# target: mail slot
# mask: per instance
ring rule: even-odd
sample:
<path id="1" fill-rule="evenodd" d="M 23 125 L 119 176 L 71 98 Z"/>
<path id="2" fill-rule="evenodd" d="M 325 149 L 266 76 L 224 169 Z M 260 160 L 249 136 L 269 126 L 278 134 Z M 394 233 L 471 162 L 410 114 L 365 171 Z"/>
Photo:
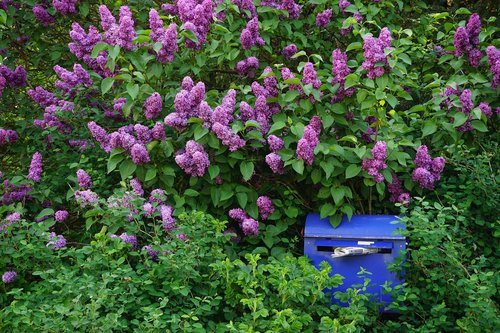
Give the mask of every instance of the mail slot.
<path id="1" fill-rule="evenodd" d="M 312 260 L 312 264 L 319 268 L 322 261 L 328 262 L 332 267 L 332 274 L 339 274 L 344 276 L 344 283 L 331 292 L 339 291 L 344 292 L 353 286 L 363 284 L 364 278 L 357 273 L 364 269 L 372 274 L 368 275 L 371 280 L 366 292 L 375 295 L 375 301 L 386 303 L 391 302 L 391 296 L 382 292 L 384 283 L 391 282 L 391 287 L 402 284 L 401 280 L 395 273 L 388 271 L 388 264 L 392 263 L 402 250 L 406 249 L 406 238 L 398 234 L 397 230 L 405 227 L 399 223 L 397 216 L 389 215 L 353 215 L 350 221 L 344 216 L 341 223 L 336 229 L 332 227 L 327 218 L 321 219 L 319 215 L 312 213 L 307 216 L 304 234 L 304 254 Z M 344 305 L 336 299 L 332 297 L 333 302 Z"/>

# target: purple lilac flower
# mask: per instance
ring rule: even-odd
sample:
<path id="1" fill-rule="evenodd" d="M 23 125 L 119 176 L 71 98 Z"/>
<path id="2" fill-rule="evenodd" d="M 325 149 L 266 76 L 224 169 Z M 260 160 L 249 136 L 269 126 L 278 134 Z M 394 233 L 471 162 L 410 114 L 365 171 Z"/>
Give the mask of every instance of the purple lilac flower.
<path id="1" fill-rule="evenodd" d="M 340 0 L 339 3 L 339 8 L 341 12 L 344 16 L 346 16 L 349 14 L 344 10 L 352 4 L 349 1 L 345 0 Z"/>
<path id="2" fill-rule="evenodd" d="M 143 144 L 135 143 L 130 150 L 130 155 L 131 153 L 132 160 L 135 164 L 139 165 L 147 163 L 150 161 L 150 157 L 148 152 L 146 148 Z"/>
<path id="3" fill-rule="evenodd" d="M 239 237 L 234 227 L 229 227 L 222 233 L 225 235 L 229 234 L 233 234 L 235 235 L 230 237 L 230 241 L 237 243 L 239 243 L 241 241 L 241 237 Z"/>
<path id="4" fill-rule="evenodd" d="M 174 57 L 174 53 L 178 51 L 177 36 L 177 25 L 173 23 L 169 25 L 168 29 L 165 29 L 158 13 L 155 9 L 151 9 L 149 15 L 149 22 L 151 30 L 150 36 L 152 41 L 156 43 L 158 42 L 162 44 L 162 48 L 157 51 L 157 58 L 161 63 L 169 62 L 173 61 Z"/>
<path id="5" fill-rule="evenodd" d="M 388 199 L 392 202 L 398 202 L 406 206 L 408 206 L 410 202 L 411 198 L 409 194 L 410 193 L 405 192 L 403 187 L 400 181 L 396 175 L 392 173 L 392 181 L 391 183 L 387 185 L 388 190 L 390 194 L 390 199 Z"/>
<path id="6" fill-rule="evenodd" d="M 232 0 L 233 3 L 237 5 L 241 13 L 244 13 L 244 11 L 249 11 L 252 18 L 257 16 L 257 13 L 255 5 L 254 5 L 252 0 Z"/>
<path id="7" fill-rule="evenodd" d="M 126 233 L 122 233 L 119 237 L 124 242 L 132 245 L 132 248 L 136 248 L 138 244 L 138 241 L 136 236 L 134 235 L 130 235 Z"/>
<path id="8" fill-rule="evenodd" d="M 255 45 L 260 46 L 264 46 L 265 42 L 260 35 L 259 32 L 258 18 L 255 17 L 249 21 L 246 26 L 241 33 L 240 37 L 240 41 L 242 45 L 243 49 L 248 49 Z"/>
<path id="9" fill-rule="evenodd" d="M 92 207 L 97 205 L 99 199 L 98 195 L 90 190 L 86 190 L 82 191 L 79 190 L 75 192 L 75 198 L 77 202 L 78 203 L 79 203 L 81 208 L 86 208 L 84 207 L 90 206 Z"/>
<path id="10" fill-rule="evenodd" d="M 235 68 L 239 75 L 242 76 L 254 77 L 255 73 L 254 70 L 257 70 L 259 67 L 259 60 L 255 57 L 252 56 L 248 58 L 238 62 Z"/>
<path id="11" fill-rule="evenodd" d="M 259 222 L 254 219 L 250 218 L 246 218 L 240 225 L 241 228 L 244 234 L 248 236 L 257 235 L 258 235 L 259 231 Z"/>
<path id="12" fill-rule="evenodd" d="M 55 249 L 59 249 L 67 246 L 67 242 L 63 235 L 58 235 L 54 232 L 52 232 L 48 234 L 49 242 L 45 245 L 48 247 Z"/>
<path id="13" fill-rule="evenodd" d="M 134 130 L 137 137 L 137 141 L 140 143 L 144 144 L 148 144 L 152 139 L 152 134 L 149 128 L 148 127 L 141 124 L 135 124 L 134 126 Z"/>
<path id="14" fill-rule="evenodd" d="M 12 283 L 17 277 L 17 273 L 14 271 L 6 271 L 2 276 L 2 280 L 5 284 Z"/>
<path id="15" fill-rule="evenodd" d="M 162 110 L 162 99 L 159 93 L 155 92 L 149 97 L 148 97 L 144 103 L 144 112 L 146 119 L 152 119 L 158 117 Z"/>
<path id="16" fill-rule="evenodd" d="M 275 153 L 284 148 L 284 143 L 282 139 L 274 135 L 269 135 L 267 142 L 271 151 Z"/>
<path id="17" fill-rule="evenodd" d="M 4 88 L 5 88 L 6 84 L 6 79 L 2 76 L 0 76 L 0 97 L 2 97 Z"/>
<path id="18" fill-rule="evenodd" d="M 199 144 L 193 140 L 189 140 L 186 144 L 185 150 L 177 154 L 175 158 L 176 163 L 189 175 L 197 177 L 201 177 L 205 174 L 206 170 L 210 164 L 208 154 L 204 151 L 203 146 Z"/>
<path id="19" fill-rule="evenodd" d="M 321 129 L 321 119 L 317 116 L 313 116 L 308 125 L 304 127 L 304 132 L 302 138 L 298 142 L 296 153 L 298 159 L 304 160 L 305 164 L 312 165 L 314 158 L 314 151 L 316 147 L 319 143 L 319 137 Z"/>
<path id="20" fill-rule="evenodd" d="M 161 251 L 155 251 L 151 245 L 146 245 L 141 248 L 142 251 L 146 251 L 147 255 L 154 261 L 156 261 L 158 260 L 158 256 L 160 252 Z"/>
<path id="21" fill-rule="evenodd" d="M 286 81 L 286 80 L 295 78 L 295 75 L 291 72 L 289 68 L 285 67 L 284 66 L 281 70 L 281 75 L 283 80 Z M 300 92 L 301 93 L 303 93 L 303 91 L 302 87 L 298 84 L 289 84 L 289 89 L 292 90 L 296 90 Z"/>
<path id="22" fill-rule="evenodd" d="M 311 84 L 314 89 L 319 89 L 321 85 L 321 81 L 317 78 L 317 74 L 314 68 L 314 65 L 310 62 L 308 62 L 304 65 L 303 72 L 302 82 L 304 85 Z M 315 103 L 316 101 L 313 95 L 309 97 L 312 103 Z M 320 97 L 324 94 L 320 91 L 319 93 Z"/>
<path id="23" fill-rule="evenodd" d="M 246 143 L 244 140 L 240 138 L 238 134 L 234 133 L 230 128 L 219 123 L 214 123 L 212 126 L 212 130 L 218 138 L 224 145 L 228 146 L 230 151 L 235 151 L 240 148 L 244 146 Z"/>
<path id="24" fill-rule="evenodd" d="M 143 190 L 141 182 L 136 178 L 135 178 L 130 181 L 130 184 L 132 188 L 134 193 L 141 197 L 144 195 L 144 190 Z"/>
<path id="25" fill-rule="evenodd" d="M 332 10 L 331 9 L 327 9 L 327 10 L 317 14 L 316 19 L 316 26 L 321 27 L 325 27 L 330 23 L 332 14 Z"/>
<path id="26" fill-rule="evenodd" d="M 386 142 L 382 141 L 377 141 L 371 151 L 373 159 L 369 159 L 363 160 L 362 165 L 362 169 L 367 170 L 368 174 L 374 177 L 375 182 L 381 182 L 384 180 L 384 176 L 379 172 L 382 170 L 387 168 L 385 161 L 387 154 L 387 149 Z"/>
<path id="27" fill-rule="evenodd" d="M 18 139 L 18 135 L 16 131 L 12 130 L 5 130 L 1 128 L 0 129 L 0 146 L 4 144 L 5 143 L 12 143 Z"/>
<path id="28" fill-rule="evenodd" d="M 144 202 L 142 209 L 143 207 L 144 214 L 148 217 L 152 217 L 155 211 L 155 208 L 151 203 L 147 202 L 145 204 Z"/>
<path id="29" fill-rule="evenodd" d="M 28 90 L 28 94 L 31 98 L 32 100 L 38 104 L 43 108 L 56 104 L 58 100 L 53 93 L 46 90 L 40 86 L 38 86 L 34 89 L 32 89 Z"/>
<path id="30" fill-rule="evenodd" d="M 445 163 L 446 162 L 444 158 L 440 156 L 433 159 L 431 157 L 428 153 L 428 148 L 424 145 L 418 147 L 416 157 L 414 162 L 416 167 L 412 175 L 412 179 L 423 188 L 428 189 L 433 189 L 435 184 L 440 178 L 441 174 L 444 169 Z"/>
<path id="31" fill-rule="evenodd" d="M 27 178 L 32 180 L 37 183 L 40 182 L 41 176 L 43 170 L 42 169 L 43 165 L 42 164 L 42 156 L 39 152 L 35 152 L 32 157 L 32 158 L 29 171 Z"/>
<path id="32" fill-rule="evenodd" d="M 132 41 L 135 37 L 134 22 L 132 17 L 132 13 L 129 7 L 125 6 L 121 6 L 119 12 L 119 21 L 117 25 L 116 19 L 105 5 L 101 5 L 99 9 L 101 20 L 101 25 L 105 33 L 106 42 L 107 42 L 111 45 L 118 45 L 124 49 L 131 50 L 134 48 Z"/>
<path id="33" fill-rule="evenodd" d="M 71 94 L 76 86 L 81 85 L 92 85 L 93 81 L 91 80 L 90 76 L 84 68 L 79 64 L 75 64 L 73 68 L 73 72 L 67 70 L 58 65 L 54 65 L 54 70 L 60 79 L 61 80 L 56 80 L 55 85 L 56 87 L 66 94 Z"/>
<path id="34" fill-rule="evenodd" d="M 351 96 L 355 93 L 355 88 L 351 87 L 347 89 L 344 88 L 345 81 L 345 77 L 350 74 L 351 70 L 347 65 L 347 54 L 340 51 L 340 49 L 337 49 L 332 52 L 332 73 L 334 76 L 331 82 L 334 85 L 339 83 L 339 87 L 335 94 L 332 98 L 332 103 L 336 103 L 341 101 L 347 96 Z"/>
<path id="35" fill-rule="evenodd" d="M 166 201 L 167 197 L 163 189 L 153 189 L 150 194 L 149 201 L 149 202 L 154 203 L 158 203 L 160 204 Z"/>
<path id="36" fill-rule="evenodd" d="M 458 27 L 454 36 L 455 56 L 459 57 L 464 54 L 467 54 L 469 62 L 473 67 L 479 67 L 479 62 L 482 56 L 481 51 L 477 47 L 479 44 L 479 35 L 481 28 L 481 24 L 479 14 L 475 13 L 470 16 L 466 27 Z"/>
<path id="37" fill-rule="evenodd" d="M 78 182 L 81 189 L 87 189 L 91 187 L 92 185 L 92 180 L 90 176 L 82 169 L 79 169 L 76 173 Z"/>
<path id="38" fill-rule="evenodd" d="M 166 139 L 166 135 L 165 131 L 164 124 L 160 122 L 157 122 L 153 127 L 151 130 L 151 135 L 154 140 L 158 140 L 161 141 Z"/>
<path id="39" fill-rule="evenodd" d="M 494 46 L 488 46 L 486 50 L 486 52 L 490 68 L 490 70 L 493 76 L 491 84 L 491 88 L 496 89 L 497 88 L 500 81 L 500 50 L 498 49 Z"/>
<path id="40" fill-rule="evenodd" d="M 38 4 L 34 6 L 32 10 L 34 15 L 36 19 L 46 27 L 55 22 L 55 19 L 48 13 L 44 7 Z"/>
<path id="41" fill-rule="evenodd" d="M 283 56 L 287 59 L 291 59 L 292 56 L 296 54 L 298 50 L 297 51 L 297 46 L 294 44 L 290 44 L 283 48 L 282 52 Z"/>
<path id="42" fill-rule="evenodd" d="M 14 71 L 4 65 L 0 65 L 0 77 L 3 77 L 5 80 L 4 85 L 7 84 L 12 88 L 18 88 L 26 86 L 27 80 L 27 75 L 26 71 L 23 66 L 17 66 Z"/>
<path id="43" fill-rule="evenodd" d="M 170 232 L 175 229 L 176 225 L 176 219 L 172 217 L 173 212 L 173 208 L 170 206 L 162 204 L 160 207 L 160 213 L 163 224 L 163 227 L 166 232 Z"/>
<path id="44" fill-rule="evenodd" d="M 16 212 L 9 215 L 7 215 L 4 221 L 0 221 L 0 232 L 1 232 L 8 227 L 13 224 L 20 221 L 21 219 L 21 214 L 18 212 Z"/>
<path id="45" fill-rule="evenodd" d="M 218 123 L 222 125 L 227 126 L 233 121 L 233 117 L 234 109 L 236 101 L 236 91 L 233 89 L 229 89 L 220 106 L 216 107 L 211 115 L 211 120 L 210 120 L 212 124 Z"/>
<path id="46" fill-rule="evenodd" d="M 263 220 L 267 220 L 267 219 L 275 210 L 275 208 L 273 204 L 271 199 L 267 196 L 260 196 L 257 200 L 257 204 L 259 212 L 260 215 Z"/>
<path id="47" fill-rule="evenodd" d="M 95 45 L 102 41 L 102 37 L 97 28 L 91 25 L 88 29 L 88 34 L 78 23 L 74 22 L 72 25 L 72 29 L 70 32 L 70 36 L 73 42 L 69 43 L 68 46 L 71 53 L 75 54 L 76 57 L 83 60 L 88 66 L 99 74 L 105 77 L 108 77 L 112 75 L 112 71 L 106 67 L 108 61 L 107 58 L 107 51 L 101 51 L 96 58 L 92 57 L 92 52 Z"/>
<path id="48" fill-rule="evenodd" d="M 374 79 L 377 77 L 382 76 L 385 72 L 385 68 L 389 66 L 384 51 L 385 48 L 390 48 L 392 40 L 391 34 L 387 27 L 381 29 L 378 39 L 368 35 L 364 40 L 364 56 L 365 60 L 362 65 L 364 69 L 368 71 L 367 75 L 369 79 Z M 384 66 L 379 66 L 381 64 Z"/>
<path id="49" fill-rule="evenodd" d="M 55 220 L 58 222 L 62 222 L 66 220 L 69 216 L 69 212 L 65 210 L 60 210 L 55 212 Z"/>
<path id="50" fill-rule="evenodd" d="M 54 9 L 64 15 L 76 13 L 76 7 L 75 7 L 78 0 L 52 0 L 52 2 Z"/>
<path id="51" fill-rule="evenodd" d="M 182 233 L 179 234 L 178 235 L 177 233 L 176 238 L 182 241 L 186 241 L 188 238 L 186 234 Z"/>
<path id="52" fill-rule="evenodd" d="M 491 107 L 486 103 L 482 102 L 481 102 L 478 107 L 485 116 L 486 118 L 490 118 L 493 114 Z"/>
<path id="53" fill-rule="evenodd" d="M 4 205 L 8 205 L 14 202 L 23 202 L 31 200 L 32 196 L 29 194 L 33 187 L 25 184 L 21 185 L 16 185 L 10 184 L 8 180 L 4 180 L 3 184 L 4 190 L 3 188 L 2 203 Z"/>

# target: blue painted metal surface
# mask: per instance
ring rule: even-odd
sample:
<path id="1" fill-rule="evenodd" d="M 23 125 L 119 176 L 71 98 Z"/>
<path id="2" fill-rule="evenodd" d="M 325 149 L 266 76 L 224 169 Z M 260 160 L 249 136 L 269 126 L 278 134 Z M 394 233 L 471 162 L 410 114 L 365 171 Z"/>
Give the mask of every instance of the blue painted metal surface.
<path id="1" fill-rule="evenodd" d="M 312 213 L 307 216 L 304 234 L 304 254 L 311 258 L 313 265 L 319 268 L 322 261 L 328 262 L 332 267 L 332 274 L 339 274 L 345 277 L 343 285 L 333 290 L 344 292 L 355 285 L 363 284 L 363 277 L 358 274 L 362 268 L 373 274 L 367 275 L 372 281 L 365 292 L 378 295 L 374 300 L 386 303 L 391 301 L 390 296 L 382 293 L 382 286 L 388 281 L 392 281 L 391 288 L 402 283 L 395 274 L 388 271 L 387 265 L 392 262 L 398 256 L 400 251 L 406 249 L 406 239 L 395 232 L 399 228 L 404 228 L 396 216 L 388 215 L 354 215 L 350 221 L 344 216 L 342 222 L 336 229 L 330 225 L 328 218 L 321 219 L 319 215 Z M 335 248 L 352 247 L 370 249 L 378 249 L 378 253 L 374 253 L 332 258 Z M 344 305 L 337 300 L 332 297 L 333 302 Z"/>

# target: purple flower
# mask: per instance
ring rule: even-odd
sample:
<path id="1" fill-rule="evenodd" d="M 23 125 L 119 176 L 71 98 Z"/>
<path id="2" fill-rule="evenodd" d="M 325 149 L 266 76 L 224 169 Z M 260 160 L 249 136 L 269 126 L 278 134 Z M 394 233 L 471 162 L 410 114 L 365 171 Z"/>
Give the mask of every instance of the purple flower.
<path id="1" fill-rule="evenodd" d="M 240 225 L 240 226 L 244 234 L 248 236 L 254 235 L 258 235 L 259 231 L 259 222 L 251 218 L 246 218 Z"/>
<path id="2" fill-rule="evenodd" d="M 165 205 L 161 205 L 160 208 L 160 213 L 163 224 L 163 227 L 166 233 L 170 232 L 176 228 L 176 219 L 172 217 L 173 209 L 171 206 Z"/>
<path id="3" fill-rule="evenodd" d="M 132 245 L 132 248 L 136 248 L 138 244 L 138 241 L 136 236 L 134 235 L 130 235 L 126 233 L 122 233 L 119 237 L 124 242 Z"/>
<path id="4" fill-rule="evenodd" d="M 169 28 L 165 29 L 158 13 L 155 9 L 151 9 L 149 15 L 149 22 L 151 30 L 150 36 L 152 41 L 156 43 L 161 43 L 162 47 L 157 53 L 157 58 L 161 63 L 169 62 L 173 61 L 174 53 L 178 51 L 177 38 L 177 27 L 175 23 L 170 24 Z"/>
<path id="5" fill-rule="evenodd" d="M 152 141 L 152 136 L 151 132 L 148 127 L 140 124 L 135 124 L 134 127 L 135 132 L 138 140 L 137 141 L 142 144 L 147 144 Z"/>
<path id="6" fill-rule="evenodd" d="M 255 45 L 260 46 L 264 46 L 265 42 L 260 35 L 259 32 L 258 18 L 255 17 L 249 21 L 246 26 L 241 33 L 240 37 L 240 41 L 242 45 L 243 49 L 248 49 Z"/>
<path id="7" fill-rule="evenodd" d="M 21 215 L 18 211 L 7 216 L 6 217 L 4 221 L 0 221 L 1 222 L 0 225 L 0 232 L 2 231 L 11 225 L 21 220 Z"/>
<path id="8" fill-rule="evenodd" d="M 136 178 L 135 178 L 130 181 L 130 184 L 132 188 L 134 193 L 141 197 L 144 195 L 144 190 L 143 190 L 141 182 Z"/>
<path id="9" fill-rule="evenodd" d="M 325 27 L 330 23 L 332 14 L 332 10 L 330 9 L 328 9 L 316 15 L 316 26 L 321 27 Z"/>
<path id="10" fill-rule="evenodd" d="M 410 193 L 405 192 L 403 187 L 400 181 L 396 175 L 392 173 L 392 181 L 391 183 L 387 185 L 388 190 L 390 194 L 390 199 L 388 199 L 392 202 L 398 202 L 406 206 L 408 206 L 410 202 L 411 198 L 409 194 Z"/>
<path id="11" fill-rule="evenodd" d="M 365 60 L 362 65 L 364 69 L 368 71 L 367 75 L 369 79 L 374 79 L 377 77 L 382 76 L 385 72 L 385 67 L 388 67 L 388 63 L 384 51 L 385 48 L 390 48 L 392 40 L 391 34 L 387 27 L 385 27 L 380 30 L 379 38 L 375 38 L 369 35 L 364 39 L 364 43 L 363 47 Z"/>
<path id="12" fill-rule="evenodd" d="M 258 69 L 259 67 L 259 61 L 255 56 L 254 58 L 253 56 L 238 62 L 236 65 L 236 70 L 240 76 L 247 76 L 252 77 L 255 75 L 254 70 Z"/>
<path id="13" fill-rule="evenodd" d="M 39 152 L 35 152 L 32 157 L 32 158 L 29 171 L 27 178 L 32 180 L 37 183 L 40 182 L 42 171 L 42 156 Z"/>
<path id="14" fill-rule="evenodd" d="M 314 116 L 310 121 L 309 125 L 305 126 L 303 136 L 298 142 L 296 153 L 298 159 L 304 160 L 305 163 L 311 166 L 314 160 L 314 150 L 319 143 L 319 136 L 321 129 L 321 122 L 318 116 Z"/>
<path id="15" fill-rule="evenodd" d="M 440 156 L 432 159 L 428 153 L 426 145 L 418 146 L 416 157 L 414 162 L 416 167 L 412 174 L 412 179 L 423 188 L 428 189 L 433 189 L 435 184 L 440 178 L 441 173 L 444 169 L 445 163 L 446 162 L 444 158 Z"/>
<path id="16" fill-rule="evenodd" d="M 239 208 L 234 208 L 229 211 L 229 216 L 233 219 L 241 223 L 242 222 L 246 219 L 248 218 L 248 216 L 246 212 L 243 209 Z"/>
<path id="17" fill-rule="evenodd" d="M 75 7 L 78 0 L 53 0 L 52 2 L 54 9 L 64 15 L 69 14 L 76 13 L 76 9 Z"/>
<path id="18" fill-rule="evenodd" d="M 282 53 L 285 58 L 290 59 L 291 59 L 291 57 L 297 53 L 297 46 L 294 44 L 290 44 L 283 48 Z"/>
<path id="19" fill-rule="evenodd" d="M 149 202 L 154 203 L 158 203 L 160 204 L 166 201 L 167 197 L 165 193 L 162 189 L 155 189 L 151 191 L 149 199 Z"/>
<path id="20" fill-rule="evenodd" d="M 267 220 L 267 219 L 275 210 L 275 208 L 270 198 L 266 196 L 260 196 L 257 200 L 257 204 L 259 212 L 260 215 L 263 220 Z"/>
<path id="21" fill-rule="evenodd" d="M 148 152 L 146 148 L 143 144 L 135 143 L 130 150 L 130 152 L 132 159 L 133 163 L 139 165 L 147 163 L 150 161 L 150 157 Z"/>
<path id="22" fill-rule="evenodd" d="M 55 249 L 59 249 L 67 246 L 67 242 L 63 235 L 56 235 L 56 233 L 54 232 L 50 232 L 48 238 L 49 238 L 49 242 L 45 245 L 48 247 Z"/>
<path id="23" fill-rule="evenodd" d="M 417 167 L 426 167 L 431 163 L 432 159 L 430 155 L 428 154 L 428 150 L 427 146 L 423 145 L 422 145 L 417 148 L 416 156 L 414 162 Z"/>
<path id="24" fill-rule="evenodd" d="M 463 112 L 467 113 L 467 114 L 471 111 L 474 106 L 471 97 L 472 93 L 471 90 L 467 89 L 464 89 L 460 96 L 460 101 L 462 104 L 463 108 Z"/>
<path id="25" fill-rule="evenodd" d="M 147 255 L 154 261 L 156 261 L 158 260 L 158 256 L 160 252 L 161 251 L 157 251 L 153 250 L 153 247 L 149 245 L 146 245 L 141 248 L 142 251 L 146 251 Z"/>
<path id="26" fill-rule="evenodd" d="M 151 135 L 153 139 L 161 141 L 166 139 L 166 135 L 165 131 L 164 124 L 160 122 L 157 122 L 153 127 L 151 130 Z"/>
<path id="27" fill-rule="evenodd" d="M 500 50 L 498 49 L 494 46 L 488 46 L 486 50 L 486 52 L 488 60 L 490 66 L 490 70 L 493 76 L 493 78 L 491 83 L 491 87 L 495 89 L 497 88 L 500 81 Z"/>
<path id="28" fill-rule="evenodd" d="M 479 108 L 483 114 L 484 114 L 486 118 L 490 118 L 493 114 L 491 107 L 486 103 L 482 102 L 479 104 Z"/>
<path id="29" fill-rule="evenodd" d="M 276 153 L 280 150 L 284 148 L 284 143 L 282 139 L 274 135 L 269 135 L 268 139 L 267 140 L 269 147 L 272 152 Z"/>
<path id="30" fill-rule="evenodd" d="M 227 126 L 225 126 L 219 123 L 214 123 L 212 126 L 212 130 L 218 138 L 224 145 L 228 146 L 230 151 L 235 151 L 243 146 L 247 143 L 242 139 Z"/>
<path id="31" fill-rule="evenodd" d="M 34 15 L 36 19 L 46 27 L 55 22 L 55 19 L 48 13 L 44 7 L 38 4 L 34 6 L 32 10 Z"/>
<path id="32" fill-rule="evenodd" d="M 332 73 L 334 76 L 331 82 L 333 84 L 339 84 L 339 87 L 335 94 L 332 98 L 332 103 L 341 102 L 346 96 L 350 96 L 355 93 L 355 88 L 351 87 L 347 89 L 344 88 L 345 81 L 345 77 L 350 74 L 351 70 L 347 65 L 347 54 L 340 51 L 340 49 L 337 49 L 332 52 Z"/>
<path id="33" fill-rule="evenodd" d="M 479 44 L 479 36 L 481 29 L 481 23 L 479 15 L 477 13 L 473 13 L 469 18 L 466 28 L 469 37 L 469 41 L 471 45 L 475 46 Z"/>
<path id="34" fill-rule="evenodd" d="M 92 185 L 92 180 L 90 176 L 82 169 L 80 169 L 76 172 L 78 183 L 79 181 L 79 186 L 84 189 L 87 189 L 91 187 Z"/>
<path id="35" fill-rule="evenodd" d="M 142 209 L 143 207 L 144 214 L 148 217 L 152 217 L 155 211 L 155 208 L 151 203 L 147 202 L 145 204 L 144 202 Z"/>
<path id="36" fill-rule="evenodd" d="M 155 118 L 159 116 L 162 110 L 162 99 L 159 93 L 155 92 L 149 97 L 148 97 L 144 103 L 144 112 L 146 119 L 151 119 Z"/>
<path id="37" fill-rule="evenodd" d="M 382 141 L 377 141 L 371 151 L 373 159 L 369 159 L 363 160 L 362 165 L 362 169 L 366 170 L 369 175 L 373 176 L 376 182 L 383 182 L 384 178 L 380 171 L 387 168 L 385 161 L 387 155 L 386 146 L 386 142 Z"/>
<path id="38" fill-rule="evenodd" d="M 126 6 L 121 6 L 119 12 L 119 21 L 117 25 L 116 20 L 109 10 L 105 5 L 101 5 L 99 9 L 101 20 L 101 25 L 105 33 L 106 41 L 111 45 L 118 45 L 124 49 L 131 50 L 134 48 L 132 41 L 135 36 L 134 23 L 130 9 Z"/>
<path id="39" fill-rule="evenodd" d="M 14 271 L 6 271 L 2 276 L 2 280 L 5 284 L 12 283 L 17 277 L 17 273 Z"/>
<path id="40" fill-rule="evenodd" d="M 62 222 L 66 220 L 69 216 L 69 212 L 65 210 L 60 210 L 55 212 L 55 220 L 58 222 Z"/>
<path id="41" fill-rule="evenodd" d="M 210 163 L 208 155 L 204 150 L 202 145 L 193 140 L 189 140 L 186 144 L 185 150 L 182 152 L 177 154 L 175 158 L 176 163 L 188 174 L 192 176 L 202 177 L 205 173 Z"/>
<path id="42" fill-rule="evenodd" d="M 345 11 L 346 8 L 352 5 L 351 4 L 349 1 L 345 0 L 340 0 L 339 3 L 339 8 L 341 12 L 344 16 L 346 16 L 348 15 Z"/>
<path id="43" fill-rule="evenodd" d="M 75 198 L 77 202 L 78 203 L 79 203 L 81 208 L 83 208 L 87 206 L 91 206 L 92 207 L 97 205 L 99 199 L 98 195 L 90 190 L 87 190 L 81 191 L 80 190 L 75 192 Z"/>
<path id="44" fill-rule="evenodd" d="M 268 165 L 274 173 L 279 174 L 283 174 L 284 172 L 284 163 L 280 156 L 274 152 L 267 155 L 266 154 L 265 160 Z"/>

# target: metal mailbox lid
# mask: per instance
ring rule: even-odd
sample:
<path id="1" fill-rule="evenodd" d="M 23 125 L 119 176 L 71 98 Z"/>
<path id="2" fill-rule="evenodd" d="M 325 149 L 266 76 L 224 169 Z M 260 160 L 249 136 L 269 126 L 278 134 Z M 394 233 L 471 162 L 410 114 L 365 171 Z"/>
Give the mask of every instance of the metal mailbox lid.
<path id="1" fill-rule="evenodd" d="M 321 219 L 319 214 L 315 213 L 311 213 L 307 215 L 305 227 L 304 237 L 313 238 L 336 238 L 359 239 L 379 239 L 402 240 L 406 238 L 397 234 L 396 230 L 405 228 L 399 221 L 398 217 L 393 215 L 353 215 L 349 222 L 346 215 L 343 216 L 341 223 L 337 228 L 333 228 L 329 222 L 328 218 Z"/>

